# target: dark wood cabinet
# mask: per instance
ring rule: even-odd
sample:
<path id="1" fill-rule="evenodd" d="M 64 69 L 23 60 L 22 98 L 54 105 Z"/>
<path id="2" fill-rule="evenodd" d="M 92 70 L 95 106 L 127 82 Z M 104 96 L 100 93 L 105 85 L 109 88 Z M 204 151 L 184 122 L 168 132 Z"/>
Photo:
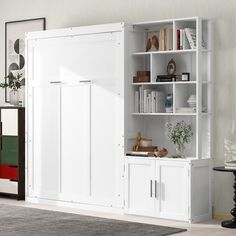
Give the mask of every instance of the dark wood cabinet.
<path id="1" fill-rule="evenodd" d="M 7 107 L 3 106 L 5 107 L 0 107 L 0 150 L 0 196 L 11 197 L 21 200 L 25 200 L 25 111 L 24 107 Z"/>

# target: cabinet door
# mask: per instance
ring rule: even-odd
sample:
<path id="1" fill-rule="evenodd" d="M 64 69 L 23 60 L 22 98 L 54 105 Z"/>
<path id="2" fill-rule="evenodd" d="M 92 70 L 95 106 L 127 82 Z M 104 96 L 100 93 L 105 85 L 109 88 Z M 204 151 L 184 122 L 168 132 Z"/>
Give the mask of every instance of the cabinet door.
<path id="1" fill-rule="evenodd" d="M 28 179 L 29 189 L 29 195 L 50 199 L 57 199 L 59 191 L 59 173 L 60 141 L 60 88 L 56 86 L 49 87 L 36 87 L 32 89 L 32 95 L 30 92 L 29 112 L 30 120 L 33 120 L 29 124 L 30 126 L 29 131 L 29 175 Z"/>
<path id="2" fill-rule="evenodd" d="M 92 44 L 93 48 L 93 53 L 92 57 L 102 60 L 102 65 L 98 62 L 93 64 L 90 69 L 90 75 L 94 74 L 91 87 L 91 167 L 91 185 L 90 192 L 91 200 L 95 203 L 106 206 L 121 206 L 120 198 L 121 188 L 121 171 L 120 173 L 122 150 L 123 120 L 124 119 L 123 114 L 122 82 L 120 73 L 122 73 L 122 58 L 120 57 L 119 34 L 114 33 L 108 38 L 104 36 L 103 40 L 100 39 Z"/>
<path id="3" fill-rule="evenodd" d="M 154 176 L 155 167 L 154 162 L 150 160 L 136 159 L 132 160 L 128 159 L 125 166 L 125 212 L 131 214 L 135 214 L 149 216 L 154 216 L 155 212 L 154 203 L 155 203 L 154 180 L 155 174 Z"/>
<path id="4" fill-rule="evenodd" d="M 86 202 L 88 198 L 89 188 L 89 176 L 90 140 L 90 85 L 75 86 L 77 87 L 69 86 L 62 86 L 61 91 L 61 193 L 63 200 L 72 200 L 80 202 Z"/>
<path id="5" fill-rule="evenodd" d="M 158 203 L 157 211 L 157 215 L 162 218 L 165 218 L 179 220 L 188 220 L 188 214 L 189 200 L 188 196 L 189 190 L 188 163 L 177 161 L 160 161 L 156 163 L 156 178 L 158 183 L 157 205 Z"/>

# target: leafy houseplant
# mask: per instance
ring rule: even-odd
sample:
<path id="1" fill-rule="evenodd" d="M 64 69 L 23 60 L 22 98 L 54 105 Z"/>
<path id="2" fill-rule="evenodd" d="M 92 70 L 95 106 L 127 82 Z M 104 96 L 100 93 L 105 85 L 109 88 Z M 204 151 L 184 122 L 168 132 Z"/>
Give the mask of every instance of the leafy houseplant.
<path id="1" fill-rule="evenodd" d="M 17 75 L 14 75 L 11 71 L 8 76 L 5 77 L 5 83 L 0 83 L 0 87 L 5 88 L 9 87 L 11 89 L 10 94 L 10 103 L 14 105 L 18 105 L 19 103 L 19 94 L 18 89 L 20 89 L 23 84 L 24 86 L 24 78 L 22 78 L 22 74 L 18 73 Z"/>
<path id="2" fill-rule="evenodd" d="M 176 152 L 177 150 L 177 156 L 175 157 L 185 157 L 184 151 L 185 151 L 184 143 L 185 144 L 186 144 L 190 142 L 191 138 L 193 135 L 192 128 L 190 124 L 186 124 L 183 120 L 179 122 L 178 122 L 174 125 L 170 123 L 168 123 L 166 124 L 167 130 L 167 135 L 169 139 L 173 144 L 177 145 Z"/>

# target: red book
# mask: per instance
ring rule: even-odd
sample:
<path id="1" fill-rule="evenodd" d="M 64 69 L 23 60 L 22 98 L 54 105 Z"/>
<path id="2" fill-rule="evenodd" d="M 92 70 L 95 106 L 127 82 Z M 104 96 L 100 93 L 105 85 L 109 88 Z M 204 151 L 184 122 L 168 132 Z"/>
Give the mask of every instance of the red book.
<path id="1" fill-rule="evenodd" d="M 177 41 L 176 49 L 179 50 L 180 50 L 180 29 L 177 29 L 176 34 L 176 43 Z"/>

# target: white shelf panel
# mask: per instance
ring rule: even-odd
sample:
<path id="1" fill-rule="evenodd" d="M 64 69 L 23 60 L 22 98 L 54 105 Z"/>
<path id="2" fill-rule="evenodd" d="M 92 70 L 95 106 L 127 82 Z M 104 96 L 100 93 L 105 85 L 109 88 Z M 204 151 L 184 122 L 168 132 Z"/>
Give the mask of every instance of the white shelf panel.
<path id="1" fill-rule="evenodd" d="M 132 115 L 148 116 L 196 116 L 196 113 L 132 113 Z"/>
<path id="2" fill-rule="evenodd" d="M 180 54 L 191 53 L 195 53 L 198 51 L 195 49 L 187 49 L 185 50 L 175 50 L 163 51 L 159 51 L 143 52 L 137 52 L 131 54 L 134 56 L 148 55 L 163 54 Z"/>
<path id="3" fill-rule="evenodd" d="M 177 81 L 175 82 L 148 82 L 136 83 L 132 83 L 133 86 L 144 85 L 164 85 L 179 84 L 195 84 L 198 82 L 194 81 Z"/>
<path id="4" fill-rule="evenodd" d="M 130 159 L 131 159 L 131 160 L 136 158 L 139 159 L 156 159 L 164 161 L 168 160 L 169 161 L 174 161 L 187 162 L 197 160 L 197 158 L 196 157 L 192 157 L 178 158 L 168 157 L 170 156 L 163 157 L 159 158 L 161 157 L 147 156 L 148 157 L 139 156 L 126 156 L 125 154 L 125 158 Z"/>

